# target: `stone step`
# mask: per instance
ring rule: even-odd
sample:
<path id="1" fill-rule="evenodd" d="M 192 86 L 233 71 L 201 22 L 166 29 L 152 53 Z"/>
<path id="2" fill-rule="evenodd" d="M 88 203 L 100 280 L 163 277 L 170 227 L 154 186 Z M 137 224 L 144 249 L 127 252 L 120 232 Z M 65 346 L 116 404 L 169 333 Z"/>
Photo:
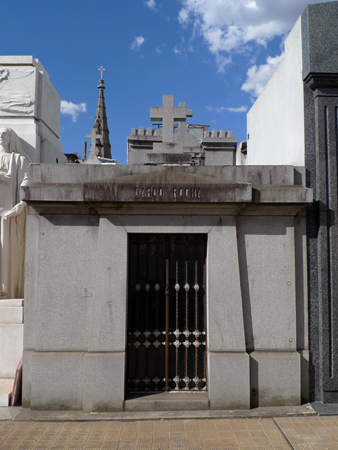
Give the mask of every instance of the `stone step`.
<path id="1" fill-rule="evenodd" d="M 9 395 L 12 391 L 13 388 L 14 378 L 0 378 L 0 407 L 4 406 L 8 406 L 9 399 Z"/>
<path id="2" fill-rule="evenodd" d="M 23 309 L 24 299 L 0 299 L 0 324 L 23 324 Z"/>
<path id="3" fill-rule="evenodd" d="M 199 393 L 169 392 L 164 392 L 162 393 L 158 393 L 146 395 L 131 396 L 124 401 L 124 410 L 128 412 L 147 411 L 164 411 L 205 410 L 209 410 L 209 401 L 207 393 Z"/>

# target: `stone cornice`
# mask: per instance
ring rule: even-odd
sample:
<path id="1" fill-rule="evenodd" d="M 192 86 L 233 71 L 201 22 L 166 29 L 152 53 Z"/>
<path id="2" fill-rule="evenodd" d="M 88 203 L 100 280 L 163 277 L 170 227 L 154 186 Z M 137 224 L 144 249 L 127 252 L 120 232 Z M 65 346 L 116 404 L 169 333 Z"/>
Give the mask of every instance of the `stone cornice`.
<path id="1" fill-rule="evenodd" d="M 338 73 L 314 73 L 310 72 L 303 80 L 306 85 L 313 91 L 319 88 L 338 88 Z"/>

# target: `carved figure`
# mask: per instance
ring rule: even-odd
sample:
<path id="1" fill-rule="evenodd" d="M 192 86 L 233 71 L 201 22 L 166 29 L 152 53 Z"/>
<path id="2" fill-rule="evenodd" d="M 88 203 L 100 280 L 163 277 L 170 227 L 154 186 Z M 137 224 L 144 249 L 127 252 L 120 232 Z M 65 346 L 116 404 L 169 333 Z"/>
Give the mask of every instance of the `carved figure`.
<path id="1" fill-rule="evenodd" d="M 0 68 L 0 111 L 12 114 L 20 114 L 28 115 L 33 113 L 35 101 L 31 97 L 30 93 L 22 92 L 22 83 L 25 83 L 25 79 L 29 79 L 30 77 L 34 77 L 34 69 L 12 68 L 10 70 L 7 68 Z"/>
<path id="2" fill-rule="evenodd" d="M 11 128 L 0 129 L 0 230 L 1 234 L 0 259 L 0 298 L 22 298 L 24 287 L 24 263 L 25 241 L 26 209 L 26 204 L 20 200 L 20 185 L 26 182 L 29 157 L 25 155 L 19 138 Z"/>

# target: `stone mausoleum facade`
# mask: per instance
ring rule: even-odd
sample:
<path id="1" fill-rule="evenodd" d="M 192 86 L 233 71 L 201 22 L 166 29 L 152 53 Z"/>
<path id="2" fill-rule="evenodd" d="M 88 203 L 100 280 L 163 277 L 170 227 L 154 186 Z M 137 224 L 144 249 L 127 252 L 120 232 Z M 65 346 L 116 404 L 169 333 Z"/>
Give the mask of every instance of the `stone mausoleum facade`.
<path id="1" fill-rule="evenodd" d="M 193 409 L 237 409 L 273 405 L 297 405 L 308 398 L 307 284 L 305 211 L 312 198 L 312 190 L 305 187 L 305 167 L 279 166 L 234 166 L 236 141 L 231 133 L 203 131 L 201 135 L 186 125 L 186 117 L 192 114 L 183 102 L 175 109 L 173 96 L 164 96 L 162 108 L 151 108 L 151 116 L 164 122 L 159 132 L 134 130 L 128 138 L 129 157 L 134 163 L 126 166 L 101 164 L 31 165 L 27 185 L 23 187 L 23 197 L 28 205 L 27 228 L 27 257 L 30 263 L 26 268 L 23 405 L 36 409 L 66 409 L 90 411 L 117 411 L 145 408 L 145 403 L 140 406 L 140 395 L 151 409 L 180 408 Z M 180 122 L 175 134 L 174 122 Z"/>
<path id="2" fill-rule="evenodd" d="M 28 204 L 27 225 L 23 385 L 23 406 L 45 410 L 119 411 L 175 409 L 246 409 L 258 406 L 295 405 L 310 401 L 336 403 L 338 396 L 337 347 L 337 210 L 337 105 L 338 92 L 337 39 L 338 1 L 307 6 L 286 42 L 285 58 L 248 115 L 248 141 L 238 146 L 232 132 L 186 123 L 192 112 L 183 101 L 175 107 L 173 96 L 164 95 L 162 106 L 150 108 L 150 118 L 158 124 L 148 129 L 133 129 L 128 137 L 128 166 L 119 165 L 101 150 L 108 144 L 108 129 L 105 124 L 93 128 L 90 158 L 83 164 L 34 164 L 29 167 L 28 182 L 22 189 L 22 198 Z M 101 110 L 105 111 L 101 79 Z"/>

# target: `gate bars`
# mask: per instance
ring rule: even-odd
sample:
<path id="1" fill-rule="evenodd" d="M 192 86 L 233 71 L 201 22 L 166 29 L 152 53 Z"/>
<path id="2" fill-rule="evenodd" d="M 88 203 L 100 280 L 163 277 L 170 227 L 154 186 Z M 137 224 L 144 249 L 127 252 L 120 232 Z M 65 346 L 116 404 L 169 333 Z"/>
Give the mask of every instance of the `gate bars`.
<path id="1" fill-rule="evenodd" d="M 157 234 L 130 234 L 129 239 L 129 275 L 128 320 L 127 379 L 127 392 L 190 391 L 206 391 L 205 270 L 206 246 L 206 235 L 198 234 L 194 235 L 180 234 L 173 235 Z"/>

